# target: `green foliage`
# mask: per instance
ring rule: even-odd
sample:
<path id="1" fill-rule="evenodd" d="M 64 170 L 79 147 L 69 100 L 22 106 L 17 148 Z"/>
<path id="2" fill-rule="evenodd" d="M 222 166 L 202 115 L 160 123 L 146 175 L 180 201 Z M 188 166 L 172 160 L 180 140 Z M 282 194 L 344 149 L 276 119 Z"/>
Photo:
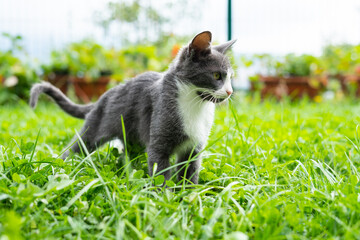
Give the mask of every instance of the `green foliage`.
<path id="1" fill-rule="evenodd" d="M 269 54 L 258 54 L 248 58 L 242 57 L 241 62 L 242 60 L 243 65 L 247 67 L 253 66 L 254 64 L 258 64 L 258 66 L 265 76 L 284 76 L 286 77 L 291 76 L 309 76 L 322 74 L 324 71 L 323 63 L 320 58 L 311 55 L 305 54 L 300 55 L 290 54 L 280 57 L 276 57 Z M 257 79 L 254 77 L 253 81 Z"/>
<path id="2" fill-rule="evenodd" d="M 257 66 L 263 74 L 269 76 L 307 76 L 325 74 L 329 74 L 330 76 L 334 76 L 338 74 L 351 74 L 360 75 L 360 45 L 342 44 L 338 45 L 328 45 L 324 47 L 321 56 L 317 57 L 306 54 L 301 55 L 289 54 L 279 57 L 268 54 L 259 54 L 249 57 L 242 56 L 241 59 L 243 66 L 248 67 Z"/>
<path id="3" fill-rule="evenodd" d="M 161 61 L 157 59 L 157 54 L 155 46 L 144 46 L 138 45 L 140 46 L 135 46 L 119 51 L 118 58 L 119 66 L 115 73 L 117 73 L 117 79 L 123 79 L 133 77 L 138 74 L 145 72 L 143 71 L 155 70 L 159 70 L 163 68 Z M 163 64 L 167 64 L 164 61 Z"/>
<path id="4" fill-rule="evenodd" d="M 158 50 L 153 46 L 137 45 L 119 51 L 117 55 L 117 59 L 118 67 L 114 71 L 113 78 L 120 81 L 124 79 L 128 79 L 146 71 L 165 71 L 171 61 L 171 56 L 169 51 L 167 56 L 163 55 L 160 55 Z"/>
<path id="5" fill-rule="evenodd" d="M 78 77 L 82 77 L 89 81 L 94 81 L 98 79 L 103 73 L 107 72 L 111 72 L 117 67 L 115 59 L 116 57 L 116 53 L 114 49 L 106 49 L 102 46 L 93 40 L 89 39 L 85 39 L 81 41 L 68 44 L 63 50 L 59 51 L 52 51 L 51 56 L 51 61 L 49 65 L 44 65 L 43 67 L 45 74 L 47 73 L 61 71 L 68 71 L 70 75 Z"/>
<path id="6" fill-rule="evenodd" d="M 330 45 L 326 46 L 323 50 L 322 58 L 326 66 L 328 73 L 332 75 L 341 74 L 353 74 L 355 73 L 360 74 L 359 70 L 360 64 L 360 45 L 341 44 L 339 45 Z"/>
<path id="7" fill-rule="evenodd" d="M 143 239 L 147 238 L 166 239 L 355 239 L 359 236 L 360 208 L 359 196 L 360 192 L 360 139 L 359 135 L 360 111 L 359 104 L 350 101 L 314 103 L 303 100 L 297 103 L 250 100 L 238 97 L 229 105 L 218 109 L 213 130 L 203 157 L 202 169 L 200 173 L 200 185 L 187 188 L 173 180 L 165 182 L 168 188 L 160 189 L 165 179 L 158 177 L 150 178 L 143 169 L 132 169 L 123 165 L 122 155 L 107 145 L 87 157 L 77 156 L 64 160 L 57 157 L 83 122 L 65 115 L 54 104 L 48 105 L 40 104 L 35 113 L 25 104 L 0 106 L 0 114 L 7 117 L 0 122 L 0 235 L 11 239 L 20 237 L 42 239 L 74 238 L 91 239 Z"/>
<path id="8" fill-rule="evenodd" d="M 131 23 L 135 22 L 138 20 L 141 8 L 141 6 L 138 0 L 131 2 L 121 2 L 117 3 L 113 2 L 110 2 L 108 6 L 109 8 L 112 12 L 110 19 L 107 21 L 111 21 L 116 20 Z"/>
<path id="9" fill-rule="evenodd" d="M 115 56 L 115 49 L 106 49 L 102 46 L 94 41 L 92 40 L 86 39 L 80 42 L 71 43 L 65 50 L 68 60 L 70 73 L 75 76 L 82 77 L 89 79 L 95 80 L 100 76 L 102 71 L 112 71 L 117 66 L 114 60 Z"/>
<path id="10" fill-rule="evenodd" d="M 69 64 L 70 66 L 70 60 L 65 50 L 61 51 L 57 50 L 52 50 L 54 51 L 51 51 L 50 59 L 50 63 L 48 64 L 44 64 L 41 66 L 43 71 L 44 76 L 45 75 L 48 75 L 54 73 L 60 73 L 69 74 L 69 68 L 70 70 Z"/>
<path id="11" fill-rule="evenodd" d="M 244 58 L 242 60 L 243 64 L 248 67 L 252 66 L 254 64 L 259 64 L 260 69 L 266 70 L 265 75 L 273 76 L 281 76 L 282 74 L 282 70 L 283 64 L 280 59 L 273 56 L 269 54 L 255 54 L 255 55 L 249 58 L 250 59 Z"/>
<path id="12" fill-rule="evenodd" d="M 298 56 L 294 54 L 289 54 L 285 56 L 285 60 L 282 69 L 283 67 L 283 75 L 288 76 L 308 76 L 321 74 L 323 72 L 323 68 L 321 66 L 321 62 L 318 58 L 311 55 L 305 54 Z"/>
<path id="13" fill-rule="evenodd" d="M 9 50 L 2 52 L 0 50 L 0 104 L 3 104 L 12 100 L 16 100 L 20 98 L 26 99 L 28 97 L 29 93 L 30 86 L 34 83 L 38 81 L 38 77 L 35 71 L 26 63 L 15 55 L 22 55 L 25 60 L 26 56 L 23 48 L 21 44 L 20 45 L 21 37 L 19 36 L 12 36 L 8 34 L 3 34 L 3 36 L 9 39 L 11 43 L 11 47 Z"/>
<path id="14" fill-rule="evenodd" d="M 171 62 L 175 57 L 180 48 L 183 44 L 187 43 L 189 37 L 181 37 L 170 34 L 162 36 L 161 40 L 155 42 L 151 45 L 136 45 L 127 47 L 116 52 L 116 57 L 115 61 L 116 68 L 113 69 L 113 74 L 112 78 L 118 81 L 131 78 L 139 74 L 143 73 L 147 71 L 155 71 L 160 72 L 166 70 Z"/>
<path id="15" fill-rule="evenodd" d="M 59 72 L 68 73 L 73 76 L 83 77 L 89 81 L 94 81 L 102 74 L 107 72 L 112 74 L 112 78 L 118 81 L 122 81 L 135 76 L 146 71 L 165 71 L 173 58 L 172 53 L 172 47 L 180 43 L 184 42 L 183 38 L 176 37 L 171 35 L 165 36 L 163 41 L 154 43 L 154 45 L 138 45 L 130 46 L 126 48 L 118 50 L 112 49 L 107 49 L 94 41 L 89 39 L 69 44 L 63 50 L 57 51 L 52 51 L 50 64 L 42 66 L 45 75 Z"/>

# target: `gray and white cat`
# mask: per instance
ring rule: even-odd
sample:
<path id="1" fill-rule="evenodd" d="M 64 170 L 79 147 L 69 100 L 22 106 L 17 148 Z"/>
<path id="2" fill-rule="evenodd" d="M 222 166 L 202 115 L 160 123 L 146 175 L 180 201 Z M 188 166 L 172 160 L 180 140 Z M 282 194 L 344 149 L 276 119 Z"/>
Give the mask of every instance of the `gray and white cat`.
<path id="1" fill-rule="evenodd" d="M 170 179 L 170 170 L 162 171 L 170 167 L 169 159 L 171 155 L 176 154 L 178 163 L 182 163 L 178 168 L 178 176 L 179 180 L 185 177 L 194 184 L 198 184 L 198 171 L 201 163 L 200 152 L 205 147 L 213 121 L 215 104 L 227 100 L 233 92 L 231 84 L 233 73 L 229 60 L 225 53 L 233 45 L 235 40 L 216 46 L 211 46 L 212 35 L 208 30 L 195 36 L 189 45 L 181 49 L 167 71 L 162 73 L 154 72 L 147 72 L 137 76 L 124 84 L 119 85 L 109 90 L 95 103 L 88 105 L 79 105 L 72 102 L 56 88 L 45 82 L 34 85 L 31 90 L 30 106 L 34 108 L 41 93 L 45 93 L 54 99 L 63 110 L 74 117 L 85 119 L 84 125 L 79 133 L 88 150 L 92 151 L 104 143 L 117 138 L 124 140 L 121 116 L 125 127 L 127 145 L 136 144 L 145 147 L 148 154 L 148 164 L 149 174 L 152 176 L 154 164 L 157 163 L 157 172 L 163 171 L 165 179 Z M 81 145 L 73 144 L 70 151 L 77 153 L 81 151 Z M 65 158 L 70 154 L 68 149 L 61 158 Z M 76 135 L 73 140 L 77 140 Z M 189 161 L 193 157 L 197 158 Z"/>

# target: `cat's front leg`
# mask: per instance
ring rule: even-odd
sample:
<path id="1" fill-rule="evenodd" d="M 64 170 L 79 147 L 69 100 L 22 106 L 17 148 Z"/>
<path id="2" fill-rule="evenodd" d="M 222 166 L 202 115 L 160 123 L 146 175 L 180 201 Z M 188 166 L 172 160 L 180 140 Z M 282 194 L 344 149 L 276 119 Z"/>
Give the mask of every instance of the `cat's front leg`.
<path id="1" fill-rule="evenodd" d="M 190 149 L 190 150 L 180 153 L 177 154 L 177 163 L 181 165 L 178 166 L 178 179 L 179 181 L 184 179 L 184 178 L 194 184 L 198 184 L 199 172 L 201 164 L 201 159 L 200 150 L 198 149 Z"/>
<path id="2" fill-rule="evenodd" d="M 169 180 L 171 176 L 170 174 L 170 170 L 168 169 L 170 165 L 169 161 L 170 155 L 165 152 L 158 149 L 154 147 L 149 147 L 147 151 L 148 155 L 148 163 L 149 175 L 152 176 L 154 172 L 154 167 L 155 163 L 157 164 L 156 171 L 156 173 L 159 173 L 165 177 L 165 180 Z"/>

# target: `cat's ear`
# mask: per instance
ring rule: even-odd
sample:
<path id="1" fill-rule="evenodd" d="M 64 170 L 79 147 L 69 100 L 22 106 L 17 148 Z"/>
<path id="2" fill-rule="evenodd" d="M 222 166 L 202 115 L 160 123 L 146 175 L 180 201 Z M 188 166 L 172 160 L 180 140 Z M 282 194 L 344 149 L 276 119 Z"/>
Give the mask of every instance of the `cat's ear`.
<path id="1" fill-rule="evenodd" d="M 235 40 L 231 40 L 222 44 L 212 47 L 212 48 L 221 53 L 225 54 L 232 46 L 236 41 L 236 38 Z"/>
<path id="2" fill-rule="evenodd" d="M 201 33 L 200 33 L 194 37 L 192 41 L 189 46 L 189 54 L 193 54 L 191 53 L 194 52 L 195 56 L 204 55 L 206 55 L 210 53 L 211 51 L 211 45 L 212 35 L 210 31 L 205 31 Z"/>

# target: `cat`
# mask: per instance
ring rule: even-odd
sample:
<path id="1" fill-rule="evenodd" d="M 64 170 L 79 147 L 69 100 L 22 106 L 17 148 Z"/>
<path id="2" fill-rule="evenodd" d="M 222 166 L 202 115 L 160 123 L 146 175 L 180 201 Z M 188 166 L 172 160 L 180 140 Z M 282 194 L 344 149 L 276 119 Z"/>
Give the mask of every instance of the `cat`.
<path id="1" fill-rule="evenodd" d="M 163 175 L 167 181 L 171 178 L 169 158 L 175 154 L 178 162 L 178 180 L 184 179 L 198 185 L 198 178 L 201 161 L 200 153 L 205 147 L 213 123 L 215 104 L 225 101 L 231 96 L 233 91 L 231 81 L 234 73 L 226 53 L 237 40 L 232 40 L 216 46 L 211 45 L 212 34 L 208 30 L 196 35 L 188 45 L 182 48 L 169 66 L 168 70 L 162 73 L 154 72 L 147 72 L 139 75 L 124 84 L 117 85 L 101 96 L 97 102 L 86 105 L 73 104 L 60 90 L 45 82 L 36 84 L 31 88 L 30 107 L 35 108 L 40 94 L 44 93 L 52 97 L 59 106 L 67 113 L 78 118 L 86 120 L 79 134 L 89 152 L 94 150 L 101 145 L 116 138 L 123 140 L 125 135 L 127 146 L 137 144 L 146 148 L 148 156 L 148 164 L 149 176 L 156 172 Z M 76 143 L 71 146 L 71 152 L 78 153 L 82 150 L 81 145 Z M 64 160 L 70 153 L 68 149 L 62 156 Z M 72 142 L 78 140 L 76 135 Z M 156 162 L 157 168 L 153 169 Z M 124 124 L 125 130 L 121 129 Z"/>

